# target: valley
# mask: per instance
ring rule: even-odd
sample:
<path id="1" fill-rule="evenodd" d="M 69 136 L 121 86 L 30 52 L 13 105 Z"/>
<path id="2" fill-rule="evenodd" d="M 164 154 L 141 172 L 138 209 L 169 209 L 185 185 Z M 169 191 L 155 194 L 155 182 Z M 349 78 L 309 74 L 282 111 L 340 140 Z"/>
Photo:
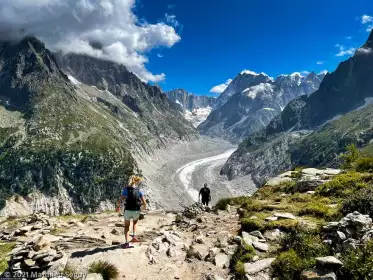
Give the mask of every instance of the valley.
<path id="1" fill-rule="evenodd" d="M 3 0 L 0 4 L 0 177 L 0 279 L 19 278 L 37 280 L 115 280 L 123 279 L 232 280 L 372 280 L 373 275 L 373 16 L 366 15 L 344 20 L 361 27 L 340 29 L 346 33 L 326 32 L 331 26 L 326 21 L 317 31 L 318 21 L 312 24 L 294 21 L 300 29 L 281 27 L 275 16 L 277 28 L 263 30 L 270 25 L 249 23 L 259 11 L 274 12 L 282 17 L 295 8 L 251 9 L 250 5 L 259 5 L 261 1 L 245 1 L 225 6 L 215 15 L 212 11 L 219 6 L 218 0 L 208 7 L 215 18 L 200 17 L 190 1 L 169 2 L 142 0 L 19 1 Z M 183 25 L 173 13 L 178 10 L 193 16 L 194 29 L 193 24 Z M 327 2 L 317 9 L 303 9 L 296 14 L 307 20 L 310 11 L 322 19 L 316 10 L 327 11 Z M 205 18 L 213 21 L 219 14 L 220 22 L 206 26 Z M 199 200 L 200 190 L 205 184 L 203 200 Z M 180 49 L 167 50 L 180 41 Z M 207 40 L 216 33 L 219 40 Z M 233 24 L 228 32 L 222 27 Z M 361 30 L 354 37 L 351 30 Z M 237 19 L 248 21 L 243 26 Z"/>
<path id="2" fill-rule="evenodd" d="M 147 181 L 146 191 L 150 191 L 150 197 L 155 200 L 153 205 L 155 209 L 163 208 L 167 210 L 180 209 L 198 200 L 198 190 L 207 182 L 211 190 L 212 200 L 212 204 L 224 197 L 236 196 L 254 192 L 256 187 L 249 178 L 249 176 L 235 180 L 229 181 L 224 176 L 220 176 L 220 170 L 228 158 L 237 147 L 224 140 L 214 139 L 202 136 L 199 140 L 184 143 L 173 146 L 165 150 L 159 150 L 149 157 L 139 160 L 139 165 Z"/>

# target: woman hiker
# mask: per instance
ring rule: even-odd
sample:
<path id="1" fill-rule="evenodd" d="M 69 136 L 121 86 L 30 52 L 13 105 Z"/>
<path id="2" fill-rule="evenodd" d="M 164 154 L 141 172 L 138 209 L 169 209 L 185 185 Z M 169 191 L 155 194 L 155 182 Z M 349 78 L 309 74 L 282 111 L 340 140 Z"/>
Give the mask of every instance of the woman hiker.
<path id="1" fill-rule="evenodd" d="M 133 221 L 133 236 L 131 242 L 139 242 L 136 236 L 136 228 L 140 215 L 140 210 L 142 205 L 145 211 L 147 205 L 145 200 L 144 195 L 138 188 L 138 184 L 142 181 L 141 177 L 133 175 L 129 180 L 128 186 L 124 188 L 120 197 L 117 207 L 116 211 L 120 213 L 120 206 L 123 199 L 125 199 L 125 208 L 124 212 L 125 226 L 125 241 L 124 248 L 130 248 L 129 241 L 129 234 L 130 224 L 131 218 Z"/>

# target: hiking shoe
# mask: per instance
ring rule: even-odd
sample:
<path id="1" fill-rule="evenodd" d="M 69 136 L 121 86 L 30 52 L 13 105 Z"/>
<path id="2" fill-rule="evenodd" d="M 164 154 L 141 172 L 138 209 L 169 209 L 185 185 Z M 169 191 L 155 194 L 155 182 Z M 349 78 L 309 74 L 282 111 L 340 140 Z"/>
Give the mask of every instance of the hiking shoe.
<path id="1" fill-rule="evenodd" d="M 128 243 L 126 243 L 122 245 L 122 249 L 123 247 L 125 249 L 130 248 L 130 244 Z"/>
<path id="2" fill-rule="evenodd" d="M 131 241 L 131 242 L 136 243 L 137 242 L 141 242 L 137 239 L 136 235 L 135 237 L 134 235 Z"/>

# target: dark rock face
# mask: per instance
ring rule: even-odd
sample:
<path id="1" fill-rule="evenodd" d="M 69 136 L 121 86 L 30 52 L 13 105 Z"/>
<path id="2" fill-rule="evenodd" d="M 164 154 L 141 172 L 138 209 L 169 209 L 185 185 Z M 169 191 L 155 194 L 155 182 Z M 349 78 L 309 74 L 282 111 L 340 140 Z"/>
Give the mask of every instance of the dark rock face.
<path id="1" fill-rule="evenodd" d="M 205 122 L 200 125 L 199 129 L 202 134 L 206 134 L 213 137 L 221 137 L 236 143 L 242 142 L 246 137 L 268 125 L 273 118 L 281 113 L 282 109 L 293 99 L 300 96 L 309 94 L 318 88 L 325 74 L 319 74 L 311 73 L 306 77 L 301 76 L 298 72 L 290 75 L 280 75 L 274 82 L 268 78 L 266 82 L 252 85 L 253 80 L 249 80 L 249 84 L 247 84 L 247 88 L 232 95 L 224 105 L 212 112 Z M 243 82 L 239 88 L 240 89 L 245 86 Z M 256 77 L 265 77 L 261 74 Z M 259 78 L 253 81 L 261 81 Z"/>
<path id="2" fill-rule="evenodd" d="M 172 101 L 180 106 L 182 110 L 186 110 L 193 111 L 194 109 L 210 107 L 214 107 L 217 103 L 217 98 L 213 97 L 205 96 L 199 96 L 192 94 L 189 93 L 182 89 L 177 89 L 167 92 L 165 92 L 166 96 Z"/>
<path id="3" fill-rule="evenodd" d="M 266 178 L 272 177 L 282 170 L 290 168 L 297 165 L 315 167 L 334 167 L 338 165 L 338 158 L 348 144 L 355 143 L 369 154 L 372 150 L 373 128 L 371 121 L 373 110 L 373 106 L 369 105 L 373 96 L 373 31 L 366 44 L 356 51 L 355 55 L 338 66 L 335 72 L 326 75 L 320 86 L 320 88 L 309 96 L 303 96 L 293 100 L 285 107 L 281 114 L 277 116 L 263 129 L 247 138 L 239 147 L 222 169 L 222 173 L 227 175 L 231 178 L 242 175 L 252 174 L 258 184 L 263 183 Z M 294 139 L 290 144 L 289 139 Z"/>
<path id="4" fill-rule="evenodd" d="M 16 43 L 0 43 L 0 206 L 6 208 L 6 200 L 13 195 L 18 194 L 30 201 L 30 207 L 44 203 L 53 208 L 53 214 L 66 214 L 65 209 L 72 209 L 76 211 L 90 211 L 103 210 L 103 204 L 109 206 L 116 199 L 129 175 L 138 172 L 136 163 L 132 155 L 136 153 L 149 153 L 154 149 L 169 142 L 196 137 L 196 132 L 182 117 L 175 107 L 159 89 L 145 84 L 122 66 L 99 60 L 74 55 L 59 59 L 58 64 L 54 55 L 37 39 L 30 37 Z M 79 79 L 90 85 L 74 85 L 60 67 L 63 58 L 64 66 Z M 93 85 L 98 88 L 110 90 L 113 94 L 95 89 Z M 34 197 L 28 196 L 38 193 Z"/>
<path id="5" fill-rule="evenodd" d="M 143 122 L 147 123 L 153 135 L 167 135 L 171 138 L 189 139 L 189 135 L 195 136 L 194 128 L 186 121 L 182 117 L 178 111 L 178 106 L 169 100 L 159 87 L 149 85 L 144 83 L 135 75 L 127 70 L 125 66 L 113 62 L 101 60 L 84 55 L 70 54 L 66 55 L 58 54 L 57 59 L 61 68 L 65 72 L 86 85 L 94 86 L 103 91 L 109 91 L 140 116 Z"/>
<path id="6" fill-rule="evenodd" d="M 12 43 L 6 42 L 0 43 L 0 88 L 2 89 L 0 93 L 1 105 L 16 108 L 25 111 L 28 107 L 30 102 L 39 95 L 45 84 L 54 82 L 59 83 L 64 90 L 70 90 L 67 77 L 59 69 L 52 54 L 46 49 L 43 43 L 32 37 L 28 37 L 17 43 Z"/>

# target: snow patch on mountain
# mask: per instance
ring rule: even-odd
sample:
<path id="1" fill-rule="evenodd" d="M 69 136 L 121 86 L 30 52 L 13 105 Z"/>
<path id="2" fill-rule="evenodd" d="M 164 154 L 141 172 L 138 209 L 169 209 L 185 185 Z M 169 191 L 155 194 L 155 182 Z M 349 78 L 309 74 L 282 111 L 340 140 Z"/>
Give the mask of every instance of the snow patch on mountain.
<path id="1" fill-rule="evenodd" d="M 202 108 L 194 109 L 193 111 L 187 110 L 185 110 L 184 114 L 184 118 L 189 121 L 191 122 L 194 127 L 198 127 L 198 125 L 205 121 L 212 110 L 212 107 L 205 107 L 207 108 Z"/>
<path id="2" fill-rule="evenodd" d="M 77 80 L 77 79 L 70 75 L 68 75 L 68 78 L 73 84 L 78 85 L 82 83 Z"/>
<path id="3" fill-rule="evenodd" d="M 274 92 L 273 85 L 272 85 L 268 83 L 263 83 L 258 85 L 250 87 L 244 90 L 242 93 L 247 95 L 249 97 L 253 99 L 255 99 L 259 93 L 264 92 Z"/>

